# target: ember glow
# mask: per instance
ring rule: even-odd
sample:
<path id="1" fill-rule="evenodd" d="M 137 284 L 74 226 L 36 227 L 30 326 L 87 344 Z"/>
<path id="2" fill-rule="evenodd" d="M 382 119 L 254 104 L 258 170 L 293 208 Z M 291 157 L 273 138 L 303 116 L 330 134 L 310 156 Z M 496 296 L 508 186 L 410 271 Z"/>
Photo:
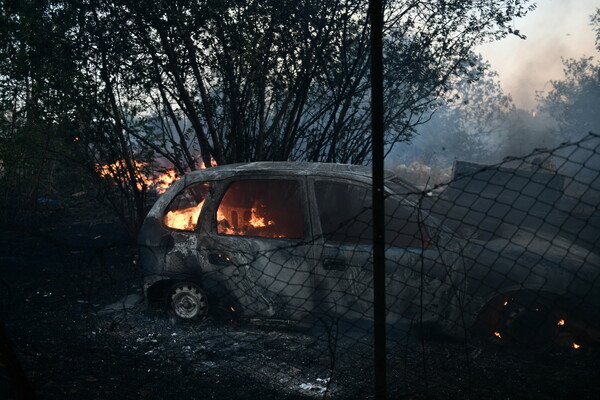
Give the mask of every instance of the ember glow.
<path id="1" fill-rule="evenodd" d="M 497 331 L 495 331 L 494 334 L 495 336 L 501 339 L 502 338 L 501 334 Z"/>
<path id="2" fill-rule="evenodd" d="M 563 326 L 565 325 L 565 321 L 566 320 L 562 319 L 558 321 L 557 325 L 562 326 Z"/>
<path id="3" fill-rule="evenodd" d="M 582 346 L 574 342 L 572 344 L 572 348 L 574 349 L 578 349 Z"/>

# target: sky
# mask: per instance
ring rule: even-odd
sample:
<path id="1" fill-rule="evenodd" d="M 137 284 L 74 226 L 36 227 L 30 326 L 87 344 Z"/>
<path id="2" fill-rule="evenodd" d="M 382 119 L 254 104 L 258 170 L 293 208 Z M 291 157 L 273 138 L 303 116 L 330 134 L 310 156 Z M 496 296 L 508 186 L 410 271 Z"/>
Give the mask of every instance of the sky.
<path id="1" fill-rule="evenodd" d="M 535 92 L 549 89 L 547 82 L 551 80 L 560 80 L 564 77 L 561 58 L 579 58 L 583 56 L 593 56 L 597 59 L 600 55 L 595 48 L 595 35 L 590 24 L 590 17 L 600 6 L 600 0 L 538 0 L 536 9 L 525 17 L 514 21 L 514 29 L 518 29 L 528 37 L 524 41 L 515 36 L 510 36 L 502 40 L 480 46 L 477 50 L 490 62 L 492 69 L 498 72 L 501 85 L 505 93 L 509 93 L 517 107 L 529 110 L 536 110 Z"/>

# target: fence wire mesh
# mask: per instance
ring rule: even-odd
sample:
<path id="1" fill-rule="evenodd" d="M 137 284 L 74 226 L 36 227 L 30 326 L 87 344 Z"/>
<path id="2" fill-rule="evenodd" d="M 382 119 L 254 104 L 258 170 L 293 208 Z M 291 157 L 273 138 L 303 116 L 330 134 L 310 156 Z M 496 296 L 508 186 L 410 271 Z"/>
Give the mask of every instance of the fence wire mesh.
<path id="1" fill-rule="evenodd" d="M 369 169 L 354 166 L 298 163 L 263 163 L 215 168 L 188 174 L 157 200 L 141 230 L 138 246 L 133 246 L 95 210 L 84 211 L 72 205 L 82 222 L 72 223 L 73 213 L 48 211 L 60 223 L 34 232 L 3 231 L 1 310 L 2 322 L 37 393 L 43 398 L 163 398 L 167 396 L 189 398 L 311 398 L 360 399 L 373 397 L 373 315 L 371 195 Z M 452 181 L 434 187 L 418 188 L 396 176 L 386 176 L 386 277 L 388 388 L 389 398 L 548 398 L 596 398 L 600 393 L 596 344 L 600 338 L 600 136 L 591 134 L 581 140 L 488 166 L 456 161 Z M 2 358 L 0 388 L 8 399 L 18 397 L 9 379 L 10 365 Z"/>

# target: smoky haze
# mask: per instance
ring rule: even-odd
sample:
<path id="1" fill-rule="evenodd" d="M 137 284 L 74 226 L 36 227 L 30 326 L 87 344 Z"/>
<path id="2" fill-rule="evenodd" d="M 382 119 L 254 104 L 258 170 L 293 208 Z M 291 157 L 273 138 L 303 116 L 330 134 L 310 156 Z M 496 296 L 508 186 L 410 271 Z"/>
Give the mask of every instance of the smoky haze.
<path id="1" fill-rule="evenodd" d="M 388 159 L 388 166 L 404 177 L 422 185 L 426 182 L 433 184 L 448 181 L 453 175 L 452 167 L 457 160 L 490 164 L 499 163 L 506 158 L 525 157 L 538 149 L 553 149 L 565 142 L 576 142 L 590 133 L 600 134 L 600 67 L 600 9 L 594 9 L 589 2 L 563 2 L 550 1 L 529 18 L 527 27 L 532 33 L 527 40 L 508 37 L 493 55 L 497 61 L 486 62 L 485 53 L 479 61 L 488 70 L 482 78 L 474 82 L 467 80 L 458 84 L 455 97 L 435 112 L 427 123 L 419 127 L 418 133 L 410 144 L 404 143 L 393 148 Z M 511 83 L 519 86 L 515 94 L 507 91 L 502 81 L 508 70 Z M 524 94 L 535 101 L 534 106 L 522 107 Z M 573 168 L 564 168 L 558 172 L 574 176 Z M 500 72 L 493 71 L 498 59 L 502 59 Z M 509 58 L 504 51 L 510 47 L 516 52 Z M 553 76 L 557 64 L 561 72 L 559 77 Z M 511 45 L 510 41 L 519 40 L 519 46 Z M 577 18 L 581 14 L 585 15 L 585 19 Z M 572 47 L 573 39 L 577 45 Z"/>
<path id="2" fill-rule="evenodd" d="M 590 15 L 594 14 L 599 2 L 592 0 L 546 0 L 538 3 L 537 9 L 525 18 L 514 22 L 515 28 L 528 37 L 524 41 L 515 36 L 510 36 L 501 41 L 485 44 L 478 49 L 485 59 L 489 60 L 493 69 L 499 73 L 502 86 L 505 92 L 510 93 L 516 106 L 529 110 L 536 109 L 535 91 L 548 90 L 547 81 L 563 78 L 563 67 L 561 58 L 578 58 L 584 55 L 590 56 L 595 54 L 595 37 L 590 25 Z"/>

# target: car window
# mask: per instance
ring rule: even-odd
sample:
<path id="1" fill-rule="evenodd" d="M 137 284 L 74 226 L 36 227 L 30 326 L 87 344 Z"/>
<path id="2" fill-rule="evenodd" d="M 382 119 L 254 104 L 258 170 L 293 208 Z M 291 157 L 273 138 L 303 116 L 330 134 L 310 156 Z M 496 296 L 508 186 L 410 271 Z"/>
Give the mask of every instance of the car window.
<path id="1" fill-rule="evenodd" d="M 219 205 L 217 212 L 217 229 L 219 234 L 263 237 L 274 238 L 302 238 L 304 234 L 304 220 L 302 212 L 301 191 L 299 181 L 276 179 L 267 180 L 252 179 L 233 182 L 227 189 Z"/>
<path id="2" fill-rule="evenodd" d="M 386 215 L 385 232 L 386 243 L 394 247 L 411 248 L 415 248 L 428 247 L 431 241 L 424 224 L 419 224 L 418 210 L 416 207 L 408 206 L 394 198 L 388 197 L 385 201 L 385 211 Z"/>
<path id="3" fill-rule="evenodd" d="M 341 182 L 320 180 L 315 182 L 315 190 L 319 217 L 322 231 L 325 241 L 338 243 L 361 244 L 372 244 L 373 237 L 372 216 L 372 192 L 370 186 Z M 404 204 L 396 198 L 388 197 L 385 202 L 385 209 L 386 243 L 391 246 L 404 248 L 415 247 L 426 247 L 429 242 L 425 227 L 418 223 L 418 214 L 415 208 Z"/>
<path id="4" fill-rule="evenodd" d="M 315 181 L 315 190 L 319 217 L 324 240 L 328 242 L 359 244 L 372 244 L 373 233 L 372 222 L 372 196 L 368 187 L 333 181 Z"/>
<path id="5" fill-rule="evenodd" d="M 167 209 L 164 218 L 164 222 L 167 227 L 175 229 L 192 231 L 196 228 L 201 210 L 207 196 L 210 190 L 210 184 L 200 183 L 186 187 L 181 193 L 176 196 Z"/>

